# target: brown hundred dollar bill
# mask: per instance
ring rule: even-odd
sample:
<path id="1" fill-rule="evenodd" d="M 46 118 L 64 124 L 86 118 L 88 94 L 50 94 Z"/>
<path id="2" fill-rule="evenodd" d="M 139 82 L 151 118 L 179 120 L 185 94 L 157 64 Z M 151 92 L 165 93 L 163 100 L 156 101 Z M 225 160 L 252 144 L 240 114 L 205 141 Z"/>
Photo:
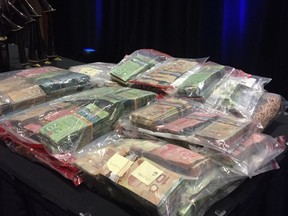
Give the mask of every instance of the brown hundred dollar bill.
<path id="1" fill-rule="evenodd" d="M 182 177 L 178 174 L 171 171 L 159 165 L 144 157 L 142 157 L 137 160 L 134 163 L 119 182 L 119 184 L 131 192 L 148 201 L 154 205 L 161 212 L 168 212 L 173 210 L 168 208 L 169 205 L 172 208 L 172 203 L 178 199 L 183 191 L 185 187 L 184 181 Z"/>

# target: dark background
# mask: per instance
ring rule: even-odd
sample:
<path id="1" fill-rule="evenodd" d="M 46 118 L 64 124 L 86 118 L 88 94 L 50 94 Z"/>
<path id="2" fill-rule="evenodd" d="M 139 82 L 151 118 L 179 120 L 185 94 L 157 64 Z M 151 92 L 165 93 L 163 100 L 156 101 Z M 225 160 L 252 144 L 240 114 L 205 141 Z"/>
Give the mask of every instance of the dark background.
<path id="1" fill-rule="evenodd" d="M 288 99 L 288 87 L 287 83 L 288 75 L 287 53 L 288 47 L 288 0 L 282 0 L 162 0 L 60 0 L 49 0 L 50 4 L 57 9 L 53 16 L 54 21 L 56 50 L 58 54 L 70 58 L 77 60 L 83 59 L 83 48 L 91 48 L 95 49 L 93 61 L 118 62 L 127 54 L 142 48 L 152 48 L 169 54 L 176 57 L 199 58 L 208 56 L 211 61 L 241 69 L 248 73 L 272 78 L 272 81 L 265 87 L 269 91 L 278 93 Z"/>

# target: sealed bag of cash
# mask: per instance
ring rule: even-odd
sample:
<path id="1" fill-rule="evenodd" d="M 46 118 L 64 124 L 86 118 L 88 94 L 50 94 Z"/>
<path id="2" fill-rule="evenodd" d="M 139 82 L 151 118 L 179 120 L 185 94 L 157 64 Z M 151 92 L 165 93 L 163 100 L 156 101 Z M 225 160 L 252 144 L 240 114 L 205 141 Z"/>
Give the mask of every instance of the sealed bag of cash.
<path id="1" fill-rule="evenodd" d="M 210 147 L 220 151 L 225 152 L 235 148 L 247 135 L 252 133 L 256 128 L 254 123 L 251 119 L 245 118 L 238 118 L 232 115 L 225 114 L 213 109 L 207 108 L 201 104 L 194 101 L 181 98 L 165 97 L 163 99 L 137 110 L 133 111 L 127 116 L 120 119 L 119 123 L 124 130 L 135 131 L 142 134 L 146 134 L 182 142 L 194 145 L 195 144 Z"/>
<path id="2" fill-rule="evenodd" d="M 108 196 L 117 200 L 121 196 L 121 202 L 129 205 L 137 210 L 140 215 L 184 215 L 188 212 L 196 213 L 195 203 L 200 202 L 192 197 L 207 198 L 208 195 L 202 192 L 208 189 L 212 192 L 216 191 L 228 182 L 233 181 L 243 177 L 230 173 L 231 174 L 224 173 L 224 169 L 215 164 L 208 158 L 204 156 L 185 148 L 159 140 L 137 139 L 122 137 L 116 140 L 105 139 L 104 143 L 99 144 L 99 142 L 85 147 L 74 154 L 75 158 L 74 164 L 80 169 L 97 180 L 105 178 L 107 179 L 106 183 L 110 181 L 114 183 L 114 192 L 110 187 L 106 187 Z M 102 193 L 105 189 L 105 184 L 101 184 L 102 188 Z"/>
<path id="3" fill-rule="evenodd" d="M 195 59 L 187 59 L 171 58 L 163 63 L 157 65 L 149 70 L 145 72 L 141 73 L 130 81 L 131 82 L 140 86 L 145 87 L 150 86 L 162 90 L 168 94 L 181 97 L 190 97 L 200 99 L 205 99 L 213 90 L 217 84 L 227 72 L 228 74 L 229 70 L 222 65 L 210 62 L 204 63 L 199 62 Z"/>
<path id="4" fill-rule="evenodd" d="M 113 125 L 121 115 L 145 105 L 156 97 L 156 94 L 141 90 L 119 87 L 105 87 L 88 90 L 69 96 L 63 97 L 59 99 L 30 108 L 10 116 L 6 117 L 4 122 L 2 122 L 3 127 L 15 136 L 27 137 L 36 141 L 44 144 L 53 154 L 69 152 L 73 151 L 87 144 L 96 138 L 112 129 Z"/>
<path id="5" fill-rule="evenodd" d="M 255 76 L 248 74 L 240 70 L 234 69 L 232 73 L 221 81 L 217 87 L 206 100 L 206 102 L 215 108 L 225 112 L 229 112 L 239 116 L 250 117 L 255 109 L 256 106 L 259 99 L 265 91 L 264 86 L 272 80 L 264 77 Z"/>
<path id="6" fill-rule="evenodd" d="M 97 86 L 98 87 L 110 87 L 118 85 L 118 83 L 112 80 L 110 75 L 110 71 L 114 68 L 115 64 L 111 63 L 99 62 L 95 62 L 93 63 L 85 64 L 74 66 L 69 67 L 69 71 L 85 74 L 89 76 L 93 85 Z"/>
<path id="7" fill-rule="evenodd" d="M 25 77 L 42 74 L 42 73 L 46 73 L 52 71 L 59 71 L 63 69 L 55 67 L 43 67 L 41 68 L 37 68 L 22 70 L 13 71 L 4 73 L 1 73 L 0 78 L 0 115 L 16 110 L 34 105 L 36 103 L 47 101 L 46 100 L 47 95 L 40 86 L 34 83 L 28 82 Z"/>
<path id="8" fill-rule="evenodd" d="M 44 102 L 48 100 L 80 91 L 84 89 L 91 88 L 91 84 L 90 77 L 82 73 L 73 72 L 55 67 L 43 67 L 41 68 L 36 68 L 21 70 L 14 71 L 1 74 L 0 79 L 0 115 L 13 111 L 18 110 L 29 107 L 36 104 Z"/>
<path id="9" fill-rule="evenodd" d="M 217 86 L 219 87 L 205 100 L 207 104 L 223 112 L 227 112 L 239 117 L 246 117 L 254 119 L 259 122 L 259 131 L 263 130 L 278 116 L 286 109 L 284 104 L 288 102 L 284 99 L 281 95 L 269 92 L 264 89 L 265 85 L 272 80 L 269 78 L 261 77 L 248 74 L 240 70 L 235 69 L 231 75 L 222 80 L 221 84 Z"/>
<path id="10" fill-rule="evenodd" d="M 157 64 L 164 61 L 170 57 L 170 56 L 164 53 L 151 49 L 139 49 L 141 50 L 137 50 L 130 54 L 126 56 L 110 71 L 111 78 L 116 81 L 122 84 L 127 85 L 129 80 L 140 73 L 142 73 L 153 67 Z"/>
<path id="11" fill-rule="evenodd" d="M 281 137 L 274 138 L 269 135 L 257 132 L 255 132 L 249 136 L 241 143 L 235 148 L 228 152 L 224 153 L 208 148 L 197 149 L 193 148 L 192 149 L 213 159 L 214 162 L 228 167 L 235 172 L 241 173 L 250 177 L 260 174 L 260 173 L 279 168 L 276 160 L 273 160 L 284 151 L 286 147 L 285 140 Z"/>

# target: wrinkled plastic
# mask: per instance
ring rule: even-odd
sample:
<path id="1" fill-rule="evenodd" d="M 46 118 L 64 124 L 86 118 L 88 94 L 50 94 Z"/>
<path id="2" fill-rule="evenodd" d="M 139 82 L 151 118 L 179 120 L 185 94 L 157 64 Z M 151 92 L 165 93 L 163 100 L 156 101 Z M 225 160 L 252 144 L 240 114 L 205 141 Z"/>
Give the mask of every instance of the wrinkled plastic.
<path id="1" fill-rule="evenodd" d="M 284 113 L 285 109 L 287 109 L 287 101 L 285 100 L 278 94 L 268 92 L 264 92 L 259 99 L 253 112 L 251 118 L 255 119 L 256 120 L 261 124 L 261 129 L 259 126 L 259 131 L 261 131 L 265 129 L 274 119 Z"/>
<path id="2" fill-rule="evenodd" d="M 215 110 L 207 108 L 201 104 L 191 100 L 180 99 L 178 98 L 167 97 L 147 106 L 132 112 L 128 117 L 124 117 L 120 119 L 119 124 L 126 130 L 131 130 L 150 135 L 187 143 L 210 147 L 222 152 L 228 152 L 236 147 L 245 137 L 253 132 L 256 128 L 254 123 L 251 119 L 245 118 L 240 119 L 230 115 L 224 114 Z"/>
<path id="3" fill-rule="evenodd" d="M 3 125 L 16 136 L 26 137 L 34 139 L 38 142 L 43 143 L 53 154 L 60 153 L 71 152 L 87 144 L 95 138 L 104 134 L 112 129 L 113 125 L 121 115 L 145 105 L 156 97 L 157 94 L 141 90 L 128 88 L 110 87 L 104 87 L 84 91 L 80 93 L 65 97 L 27 109 L 19 113 L 6 117 Z"/>
<path id="4" fill-rule="evenodd" d="M 197 149 L 198 151 L 212 159 L 217 163 L 221 165 L 226 166 L 235 171 L 235 172 L 239 172 L 250 177 L 257 175 L 264 172 L 279 168 L 276 161 L 272 161 L 286 149 L 285 140 L 271 137 L 271 136 L 261 133 L 255 133 L 245 139 L 238 147 L 229 152 L 224 153 L 207 148 Z"/>
<path id="5" fill-rule="evenodd" d="M 135 51 L 129 55 L 125 56 L 110 72 L 111 78 L 116 81 L 122 84 L 127 85 L 129 80 L 133 77 L 151 68 L 160 62 L 162 62 L 166 60 L 166 59 L 170 57 L 169 55 L 152 49 L 141 49 Z"/>
<path id="6" fill-rule="evenodd" d="M 1 134 L 0 132 L 1 139 L 3 139 L 6 145 L 11 151 L 23 156 L 28 159 L 34 162 L 40 163 L 56 171 L 66 178 L 72 181 L 76 187 L 84 181 L 78 168 L 73 165 L 67 160 L 60 160 L 56 158 L 52 155 L 46 151 L 45 147 L 40 143 L 37 143 L 33 140 L 25 139 L 25 140 L 20 137 L 11 136 L 9 133 L 4 132 L 4 134 L 0 125 Z"/>
<path id="7" fill-rule="evenodd" d="M 226 74 L 230 72 L 230 68 L 211 62 L 204 63 L 196 59 L 191 59 L 171 58 L 158 65 L 145 72 L 141 73 L 129 82 L 136 84 L 143 88 L 151 87 L 155 89 L 161 90 L 168 94 L 168 95 L 182 97 L 189 97 L 201 100 L 205 99 L 213 90 L 217 84 Z"/>
<path id="8" fill-rule="evenodd" d="M 257 105 L 259 100 L 265 91 L 264 86 L 272 80 L 270 78 L 255 76 L 250 75 L 238 70 L 233 69 L 231 73 L 223 79 L 219 83 L 217 87 L 205 101 L 208 104 L 214 108 L 219 110 L 223 112 L 230 113 L 237 116 L 250 118 L 252 115 Z"/>
<path id="9" fill-rule="evenodd" d="M 80 73 L 73 72 L 59 68 L 58 67 L 47 67 L 35 68 L 13 71 L 0 74 L 0 115 L 2 115 L 12 111 L 20 110 L 31 106 L 37 104 L 56 98 L 90 88 L 93 86 L 91 83 L 90 77 L 84 74 Z"/>
<path id="10" fill-rule="evenodd" d="M 226 168 L 216 165 L 208 158 L 190 150 L 159 140 L 152 140 L 134 139 L 122 137 L 114 140 L 106 139 L 100 145 L 98 141 L 95 145 L 87 146 L 74 154 L 76 166 L 83 171 L 94 177 L 96 187 L 101 183 L 101 191 L 107 196 L 123 204 L 127 204 L 136 209 L 142 215 L 149 215 L 153 214 L 162 215 L 187 215 L 187 212 L 193 212 L 195 215 L 200 207 L 201 200 L 207 199 L 221 188 L 230 183 L 243 178 L 233 173 Z M 207 194 L 208 190 L 212 194 Z"/>
<path id="11" fill-rule="evenodd" d="M 110 73 L 110 72 L 115 66 L 115 64 L 102 62 L 93 62 L 95 63 L 83 64 L 84 65 L 70 66 L 68 70 L 75 72 L 82 73 L 87 75 L 90 77 L 92 84 L 98 87 L 109 87 L 116 86 L 119 84 L 116 82 L 111 80 Z"/>
<path id="12" fill-rule="evenodd" d="M 150 86 L 158 88 L 162 90 L 164 90 L 168 88 L 172 88 L 171 84 L 181 77 L 188 73 L 191 73 L 198 68 L 198 63 L 196 60 L 192 59 L 170 58 L 169 59 L 144 72 L 140 73 L 139 75 L 134 78 L 130 80 L 130 82 L 143 86 Z"/>

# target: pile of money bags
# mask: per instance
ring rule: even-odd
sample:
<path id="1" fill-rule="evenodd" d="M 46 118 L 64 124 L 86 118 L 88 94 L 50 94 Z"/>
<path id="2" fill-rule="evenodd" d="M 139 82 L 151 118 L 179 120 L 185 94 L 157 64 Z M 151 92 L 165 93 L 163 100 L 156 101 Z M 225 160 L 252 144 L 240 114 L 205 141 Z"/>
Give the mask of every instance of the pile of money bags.
<path id="1" fill-rule="evenodd" d="M 285 139 L 281 137 L 273 137 L 262 132 L 273 120 L 283 114 L 287 106 L 286 100 L 276 93 L 267 92 L 264 87 L 271 79 L 246 73 L 241 70 L 211 62 L 206 58 L 193 59 L 179 58 L 151 49 L 140 49 L 126 56 L 117 64 L 98 62 L 74 66 L 66 70 L 54 67 L 35 68 L 4 73 L 0 81 L 0 137 L 12 151 L 54 169 L 73 182 L 76 186 L 82 183 L 101 194 L 118 203 L 130 206 L 142 215 L 202 215 L 213 203 L 227 195 L 241 184 L 246 178 L 279 168 L 276 158 L 285 150 Z"/>

